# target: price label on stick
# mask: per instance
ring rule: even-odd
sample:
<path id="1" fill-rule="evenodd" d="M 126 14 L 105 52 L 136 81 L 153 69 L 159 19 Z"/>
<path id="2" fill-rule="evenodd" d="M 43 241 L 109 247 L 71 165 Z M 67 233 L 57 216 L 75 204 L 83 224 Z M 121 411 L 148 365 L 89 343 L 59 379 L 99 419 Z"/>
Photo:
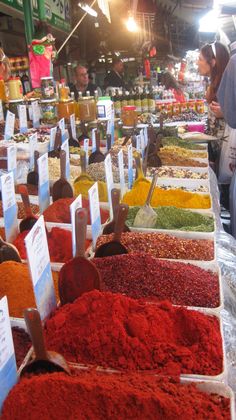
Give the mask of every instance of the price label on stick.
<path id="1" fill-rule="evenodd" d="M 26 106 L 24 105 L 18 105 L 19 124 L 20 128 L 20 132 L 22 133 L 26 133 L 28 131 L 27 116 Z"/>
<path id="2" fill-rule="evenodd" d="M 76 138 L 76 129 L 75 118 L 75 114 L 71 114 L 73 115 L 70 115 L 70 121 L 72 136 L 75 140 Z"/>
<path id="3" fill-rule="evenodd" d="M 64 150 L 66 153 L 66 178 L 69 182 L 70 178 L 70 166 L 69 149 L 69 140 L 67 139 L 61 146 L 61 150 Z"/>
<path id="4" fill-rule="evenodd" d="M 17 369 L 14 348 L 8 307 L 7 297 L 5 295 L 0 301 L 0 413 L 4 401 L 12 387 L 16 384 L 17 380 Z"/>
<path id="5" fill-rule="evenodd" d="M 65 124 L 65 120 L 63 117 L 58 123 L 59 127 L 61 131 L 62 141 L 62 143 L 64 143 L 67 137 L 66 133 Z"/>
<path id="6" fill-rule="evenodd" d="M 16 171 L 17 161 L 16 150 L 16 146 L 15 144 L 7 148 L 7 168 L 8 172 L 13 172 L 14 178 L 15 180 L 16 178 Z"/>
<path id="7" fill-rule="evenodd" d="M 118 160 L 119 170 L 120 182 L 121 194 L 123 197 L 125 190 L 125 181 L 124 168 L 123 151 L 122 149 L 121 149 L 118 154 Z"/>
<path id="8" fill-rule="evenodd" d="M 136 137 L 136 148 L 138 152 L 141 152 L 141 137 L 142 136 L 138 135 Z"/>
<path id="9" fill-rule="evenodd" d="M 97 239 L 101 232 L 101 219 L 99 201 L 98 189 L 98 185 L 97 182 L 89 189 L 88 193 L 90 206 L 90 215 L 91 221 L 92 235 L 93 247 L 95 250 Z"/>
<path id="10" fill-rule="evenodd" d="M 51 269 L 45 225 L 43 215 L 38 220 L 25 238 L 25 243 L 27 254 L 29 268 L 33 286 L 37 308 L 40 314 L 42 320 L 49 316 L 52 311 L 56 308 L 56 298 Z"/>
<path id="11" fill-rule="evenodd" d="M 0 100 L 0 121 L 4 121 L 4 114 L 3 109 L 2 100 Z"/>
<path id="12" fill-rule="evenodd" d="M 89 154 L 89 140 L 87 137 L 85 140 L 84 138 L 84 142 L 83 146 L 86 156 L 86 163 L 88 166 Z"/>
<path id="13" fill-rule="evenodd" d="M 4 136 L 5 140 L 8 140 L 12 138 L 14 134 L 15 118 L 15 114 L 10 112 L 11 111 L 7 111 L 7 113 L 5 125 L 5 132 Z"/>
<path id="14" fill-rule="evenodd" d="M 114 187 L 113 176 L 112 169 L 112 165 L 111 156 L 112 155 L 108 154 L 105 159 L 104 163 L 105 167 L 105 172 L 107 188 L 109 205 L 110 209 L 110 216 L 112 220 L 113 215 L 112 204 L 111 195 L 111 191 Z"/>
<path id="15" fill-rule="evenodd" d="M 30 169 L 31 171 L 34 167 L 34 153 L 36 149 L 37 145 L 37 133 L 34 133 L 33 135 L 29 137 L 29 163 Z"/>
<path id="16" fill-rule="evenodd" d="M 148 141 L 148 129 L 146 126 L 144 129 L 144 137 L 145 149 L 147 147 Z"/>
<path id="17" fill-rule="evenodd" d="M 52 151 L 54 150 L 56 135 L 57 131 L 57 127 L 54 127 L 50 129 L 50 141 L 49 150 Z"/>
<path id="18" fill-rule="evenodd" d="M 72 249 L 73 257 L 75 257 L 76 253 L 76 243 L 75 224 L 75 218 L 76 210 L 80 208 L 82 208 L 82 195 L 80 194 L 72 203 L 70 206 L 71 221 L 72 227 Z"/>
<path id="19" fill-rule="evenodd" d="M 95 128 L 93 129 L 92 130 L 92 153 L 96 151 L 96 131 L 97 129 Z"/>
<path id="20" fill-rule="evenodd" d="M 33 127 L 35 128 L 39 128 L 40 126 L 40 116 L 41 116 L 40 112 L 40 108 L 38 102 L 39 101 L 35 101 L 33 102 L 32 103 L 32 111 Z"/>
<path id="21" fill-rule="evenodd" d="M 50 205 L 50 193 L 49 180 L 48 159 L 48 155 L 47 153 L 43 155 L 37 160 L 38 166 L 39 182 L 38 189 L 40 213 L 42 214 L 45 209 Z"/>
<path id="22" fill-rule="evenodd" d="M 141 150 L 142 158 L 144 158 L 145 152 L 145 141 L 144 132 L 142 129 L 140 133 L 141 143 Z"/>
<path id="23" fill-rule="evenodd" d="M 128 185 L 129 189 L 131 189 L 133 184 L 133 157 L 132 144 L 128 146 Z"/>
<path id="24" fill-rule="evenodd" d="M 6 241 L 9 242 L 13 242 L 16 237 L 17 237 L 18 233 L 18 227 L 17 216 L 18 210 L 16 202 L 15 192 L 14 179 L 13 172 L 11 172 L 1 176 L 1 184 L 2 198 L 3 212 L 4 222 Z"/>

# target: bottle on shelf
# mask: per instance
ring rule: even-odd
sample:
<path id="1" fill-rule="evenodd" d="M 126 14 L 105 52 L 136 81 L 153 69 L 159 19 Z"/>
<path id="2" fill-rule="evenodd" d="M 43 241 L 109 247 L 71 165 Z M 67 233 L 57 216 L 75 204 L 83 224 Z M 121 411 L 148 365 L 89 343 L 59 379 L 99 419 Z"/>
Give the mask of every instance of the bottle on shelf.
<path id="1" fill-rule="evenodd" d="M 155 95 L 153 91 L 151 89 L 148 95 L 148 111 L 151 113 L 155 113 L 156 108 L 155 99 Z"/>
<path id="2" fill-rule="evenodd" d="M 116 94 L 114 98 L 114 105 L 115 115 L 116 117 L 120 117 L 121 113 L 121 100 L 119 92 L 119 89 L 117 89 L 116 92 Z"/>
<path id="3" fill-rule="evenodd" d="M 148 100 L 146 90 L 144 87 L 142 94 L 141 95 L 141 103 L 142 113 L 144 113 L 148 112 Z"/>
<path id="4" fill-rule="evenodd" d="M 0 100 L 4 102 L 6 101 L 6 89 L 5 84 L 3 78 L 0 78 Z"/>
<path id="5" fill-rule="evenodd" d="M 59 95 L 60 101 L 68 101 L 69 99 L 69 92 L 70 92 L 69 88 L 66 84 L 66 83 L 65 79 L 61 79 L 61 83 L 59 85 Z"/>
<path id="6" fill-rule="evenodd" d="M 21 81 L 23 89 L 23 94 L 25 95 L 31 91 L 30 81 L 28 76 L 25 72 L 21 77 Z"/>

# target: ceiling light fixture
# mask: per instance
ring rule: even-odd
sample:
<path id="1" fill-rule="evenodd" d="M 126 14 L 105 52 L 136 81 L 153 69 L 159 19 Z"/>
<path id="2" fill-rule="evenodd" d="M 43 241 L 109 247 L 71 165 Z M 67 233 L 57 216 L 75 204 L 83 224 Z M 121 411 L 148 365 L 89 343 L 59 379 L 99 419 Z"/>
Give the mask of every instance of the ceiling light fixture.
<path id="1" fill-rule="evenodd" d="M 131 32 L 136 32 L 138 31 L 138 27 L 136 22 L 133 16 L 131 14 L 128 18 L 128 20 L 126 22 L 126 26 L 128 31 Z"/>
<path id="2" fill-rule="evenodd" d="M 82 10 L 94 17 L 98 17 L 96 16 L 98 15 L 96 11 L 85 2 L 79 2 L 78 5 Z"/>

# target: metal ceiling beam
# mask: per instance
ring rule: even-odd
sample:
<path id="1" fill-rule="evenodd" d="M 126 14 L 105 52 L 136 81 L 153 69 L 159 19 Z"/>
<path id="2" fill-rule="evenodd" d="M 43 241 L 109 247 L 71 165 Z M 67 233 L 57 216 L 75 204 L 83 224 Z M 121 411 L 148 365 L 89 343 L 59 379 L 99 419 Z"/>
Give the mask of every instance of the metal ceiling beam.
<path id="1" fill-rule="evenodd" d="M 201 9 L 195 7 L 194 8 L 194 4 L 188 4 L 188 7 L 185 7 L 183 2 L 179 1 L 176 7 L 176 0 L 156 0 L 156 4 L 166 8 L 167 7 L 169 7 L 173 9 L 173 15 L 177 17 L 181 20 L 183 20 L 191 24 L 197 24 L 197 19 L 200 18 L 200 13 L 198 13 L 202 10 L 204 13 L 204 9 L 207 13 L 208 8 L 203 6 L 202 7 Z"/>

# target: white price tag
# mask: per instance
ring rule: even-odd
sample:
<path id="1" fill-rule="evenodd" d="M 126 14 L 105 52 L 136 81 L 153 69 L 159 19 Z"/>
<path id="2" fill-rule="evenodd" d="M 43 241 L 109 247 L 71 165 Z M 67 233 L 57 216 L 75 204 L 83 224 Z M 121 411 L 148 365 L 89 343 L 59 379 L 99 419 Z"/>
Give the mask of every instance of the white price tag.
<path id="1" fill-rule="evenodd" d="M 84 138 L 84 142 L 83 146 L 86 156 L 86 162 L 88 166 L 89 154 L 89 140 L 87 137 L 85 140 Z"/>
<path id="2" fill-rule="evenodd" d="M 36 304 L 42 320 L 44 320 L 56 307 L 56 299 L 52 275 L 45 226 L 43 215 L 38 220 L 25 238 L 25 242 L 29 267 L 35 295 Z"/>
<path id="3" fill-rule="evenodd" d="M 15 114 L 9 111 L 7 111 L 6 121 L 5 126 L 5 132 L 4 136 L 5 140 L 8 140 L 12 138 L 14 134 L 15 118 Z"/>
<path id="4" fill-rule="evenodd" d="M 145 148 L 147 147 L 148 141 L 148 128 L 146 127 L 145 126 L 144 130 Z"/>
<path id="5" fill-rule="evenodd" d="M 10 172 L 12 171 L 14 176 L 14 180 L 16 177 L 16 173 L 17 159 L 16 150 L 16 146 L 15 144 L 7 148 L 7 168 L 8 172 Z"/>
<path id="6" fill-rule="evenodd" d="M 112 165 L 111 156 L 112 155 L 108 154 L 105 159 L 104 163 L 105 167 L 105 172 L 108 195 L 108 198 L 110 210 L 110 216 L 112 220 L 113 215 L 112 204 L 111 195 L 111 191 L 114 187 L 113 176 L 112 169 Z"/>
<path id="7" fill-rule="evenodd" d="M 49 180 L 48 159 L 48 155 L 47 153 L 43 155 L 37 160 L 38 165 L 39 183 L 38 187 L 39 191 L 38 190 L 40 211 L 41 215 L 45 209 L 50 205 L 50 191 Z"/>
<path id="8" fill-rule="evenodd" d="M 70 121 L 72 136 L 75 140 L 76 138 L 76 129 L 75 118 L 75 114 L 71 114 L 73 115 L 70 115 Z"/>
<path id="9" fill-rule="evenodd" d="M 65 120 L 63 117 L 61 120 L 59 120 L 58 124 L 61 131 L 62 144 L 63 143 L 64 143 L 66 139 L 67 135 L 66 137 L 65 121 Z"/>
<path id="10" fill-rule="evenodd" d="M 140 154 L 141 150 L 141 137 L 142 136 L 138 135 L 136 137 L 136 149 Z"/>
<path id="11" fill-rule="evenodd" d="M 50 129 L 50 141 L 49 150 L 52 151 L 54 150 L 55 140 L 57 131 L 57 127 L 54 127 Z"/>
<path id="12" fill-rule="evenodd" d="M 69 149 L 69 143 L 68 139 L 64 141 L 61 146 L 61 150 L 64 150 L 66 153 L 66 178 L 69 182 L 70 178 L 70 166 Z"/>
<path id="13" fill-rule="evenodd" d="M 3 109 L 2 100 L 0 100 L 0 121 L 4 121 L 4 116 Z"/>
<path id="14" fill-rule="evenodd" d="M 132 144 L 128 146 L 128 185 L 129 189 L 131 189 L 133 184 L 133 157 Z"/>
<path id="15" fill-rule="evenodd" d="M 3 212 L 5 232 L 7 242 L 13 242 L 18 234 L 18 227 L 17 216 L 18 210 L 16 202 L 15 192 L 14 179 L 13 172 L 10 172 L 1 176 L 1 186 L 2 196 Z"/>
<path id="16" fill-rule="evenodd" d="M 93 129 L 92 130 L 92 153 L 96 151 L 96 131 L 97 129 L 95 128 Z"/>
<path id="17" fill-rule="evenodd" d="M 101 232 L 101 219 L 99 201 L 98 189 L 98 185 L 97 182 L 89 189 L 88 193 L 90 206 L 90 213 L 91 221 L 92 235 L 93 247 L 95 250 L 97 239 Z"/>
<path id="18" fill-rule="evenodd" d="M 16 384 L 17 380 L 17 369 L 14 348 L 8 307 L 7 297 L 5 295 L 0 301 L 0 413 L 4 401 L 12 387 Z"/>
<path id="19" fill-rule="evenodd" d="M 146 148 L 145 144 L 145 140 L 144 131 L 142 130 L 140 131 L 141 143 L 141 150 L 142 158 L 144 157 L 145 151 L 145 146 Z"/>
<path id="20" fill-rule="evenodd" d="M 27 116 L 26 106 L 24 105 L 18 105 L 19 124 L 20 128 L 20 132 L 23 133 L 27 132 L 28 131 Z"/>
<path id="21" fill-rule="evenodd" d="M 72 227 L 72 249 L 73 257 L 75 257 L 76 253 L 76 242 L 75 223 L 75 218 L 76 210 L 80 208 L 82 208 L 82 195 L 80 194 L 72 203 L 70 206 L 71 221 Z"/>
<path id="22" fill-rule="evenodd" d="M 39 128 L 40 126 L 40 115 L 41 117 L 40 108 L 38 102 L 39 101 L 36 101 L 32 102 L 32 111 L 33 127 L 35 128 Z"/>
<path id="23" fill-rule="evenodd" d="M 123 151 L 122 149 L 121 149 L 118 154 L 118 162 L 119 168 L 120 182 L 121 194 L 123 197 L 125 190 L 125 181 L 124 168 Z"/>
<path id="24" fill-rule="evenodd" d="M 33 135 L 29 137 L 29 163 L 30 169 L 31 171 L 34 167 L 34 153 L 36 149 L 37 145 L 37 133 L 34 133 Z"/>

